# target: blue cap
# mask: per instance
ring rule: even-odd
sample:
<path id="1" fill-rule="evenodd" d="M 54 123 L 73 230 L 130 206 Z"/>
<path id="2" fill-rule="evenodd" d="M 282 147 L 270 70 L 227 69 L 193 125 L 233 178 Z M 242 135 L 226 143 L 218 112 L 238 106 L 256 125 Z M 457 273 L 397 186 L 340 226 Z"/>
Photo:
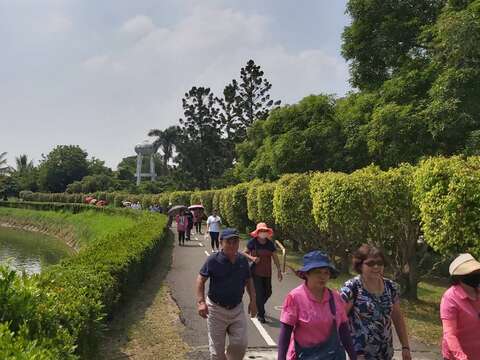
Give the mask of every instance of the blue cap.
<path id="1" fill-rule="evenodd" d="M 297 271 L 304 273 L 316 268 L 329 268 L 331 272 L 331 277 L 336 277 L 339 273 L 331 261 L 327 254 L 321 251 L 315 250 L 317 251 L 312 251 L 304 255 L 303 260 L 303 267 Z"/>
<path id="2" fill-rule="evenodd" d="M 220 238 L 222 240 L 227 240 L 234 237 L 239 238 L 239 233 L 237 229 L 233 228 L 225 228 L 222 232 Z"/>

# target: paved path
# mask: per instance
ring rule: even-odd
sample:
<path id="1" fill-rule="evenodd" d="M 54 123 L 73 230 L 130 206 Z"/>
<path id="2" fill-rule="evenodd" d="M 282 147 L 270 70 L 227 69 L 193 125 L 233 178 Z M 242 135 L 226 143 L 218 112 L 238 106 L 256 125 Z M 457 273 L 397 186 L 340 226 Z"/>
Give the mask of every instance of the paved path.
<path id="1" fill-rule="evenodd" d="M 191 359 L 208 359 L 208 347 L 206 321 L 197 315 L 195 291 L 195 281 L 199 270 L 210 253 L 210 242 L 201 235 L 192 235 L 192 241 L 186 242 L 186 246 L 180 247 L 177 242 L 174 249 L 172 267 L 167 279 L 168 284 L 172 291 L 173 296 L 181 311 L 182 321 L 185 326 L 184 339 L 194 349 L 191 354 Z M 289 291 L 300 284 L 302 280 L 287 271 L 282 282 L 278 282 L 275 275 L 272 279 L 273 293 L 266 306 L 268 324 L 261 324 L 255 319 L 248 320 L 249 351 L 245 359 L 276 359 L 276 344 L 278 339 L 280 325 L 279 320 L 282 302 Z M 413 350 L 413 359 L 420 360 L 426 360 L 441 359 L 440 353 L 414 342 L 410 345 Z M 245 295 L 244 302 L 247 307 L 249 296 Z M 398 349 L 398 340 L 394 345 Z M 397 354 L 395 359 L 402 359 Z"/>

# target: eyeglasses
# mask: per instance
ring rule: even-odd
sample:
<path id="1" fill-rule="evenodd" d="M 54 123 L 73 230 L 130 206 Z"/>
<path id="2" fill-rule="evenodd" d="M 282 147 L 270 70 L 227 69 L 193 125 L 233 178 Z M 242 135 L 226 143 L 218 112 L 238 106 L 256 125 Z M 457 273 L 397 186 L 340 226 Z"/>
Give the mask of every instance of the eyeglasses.
<path id="1" fill-rule="evenodd" d="M 371 261 L 365 262 L 363 263 L 369 267 L 374 267 L 375 265 L 380 266 L 378 267 L 384 266 L 384 262 L 381 260 L 377 260 L 379 261 Z"/>

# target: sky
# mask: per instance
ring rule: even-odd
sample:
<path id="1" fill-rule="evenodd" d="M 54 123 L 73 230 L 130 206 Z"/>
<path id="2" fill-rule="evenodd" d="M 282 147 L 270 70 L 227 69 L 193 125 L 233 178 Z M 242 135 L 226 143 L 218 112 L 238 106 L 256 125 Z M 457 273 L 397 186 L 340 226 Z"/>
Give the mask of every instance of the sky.
<path id="1" fill-rule="evenodd" d="M 285 104 L 292 104 L 311 94 L 327 93 L 341 96 L 350 90 L 348 66 L 340 54 L 342 30 L 350 22 L 345 13 L 346 0 L 104 0 L 0 0 L 0 153 L 6 150 L 8 163 L 13 166 L 15 157 L 25 154 L 37 164 L 42 154 L 47 154 L 57 145 L 77 145 L 113 168 L 126 156 L 134 155 L 134 145 L 148 139 L 147 133 L 152 128 L 162 129 L 177 123 L 182 114 L 181 98 L 193 86 L 207 86 L 218 96 L 233 78 L 239 78 L 240 69 L 250 58 L 261 66 L 272 85 L 271 96 Z"/>

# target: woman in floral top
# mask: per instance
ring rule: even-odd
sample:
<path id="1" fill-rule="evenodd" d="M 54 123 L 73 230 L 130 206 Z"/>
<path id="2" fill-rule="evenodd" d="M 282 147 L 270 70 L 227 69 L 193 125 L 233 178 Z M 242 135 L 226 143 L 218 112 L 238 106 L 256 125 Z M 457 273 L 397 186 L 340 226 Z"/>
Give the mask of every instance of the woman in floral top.
<path id="1" fill-rule="evenodd" d="M 392 281 L 383 277 L 385 258 L 381 251 L 371 245 L 362 245 L 354 254 L 353 262 L 354 268 L 360 275 L 347 281 L 340 291 L 343 298 L 347 304 L 346 309 L 349 316 L 352 332 L 354 347 L 359 359 L 372 360 L 376 359 L 389 360 L 393 358 L 394 353 L 392 331 L 392 320 L 402 346 L 402 360 L 411 360 L 409 345 L 405 322 L 400 309 L 398 285 Z"/>

